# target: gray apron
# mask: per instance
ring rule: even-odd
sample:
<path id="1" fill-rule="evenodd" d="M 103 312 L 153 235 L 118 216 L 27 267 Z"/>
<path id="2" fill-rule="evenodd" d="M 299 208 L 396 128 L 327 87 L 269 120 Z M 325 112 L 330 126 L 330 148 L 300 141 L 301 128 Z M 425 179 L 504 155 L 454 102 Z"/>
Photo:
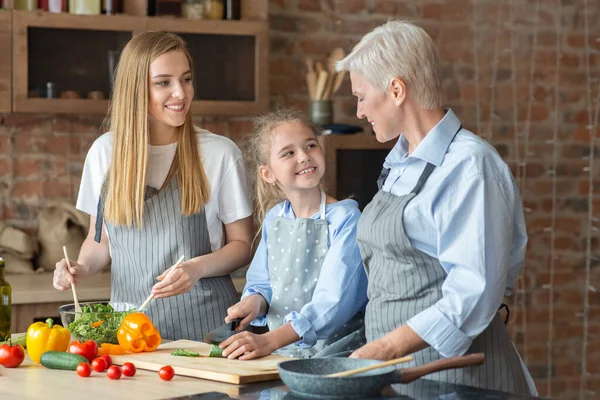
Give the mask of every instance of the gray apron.
<path id="1" fill-rule="evenodd" d="M 298 218 L 291 220 L 283 217 L 285 206 L 274 220 L 267 234 L 268 269 L 272 290 L 272 299 L 266 316 L 269 329 L 271 331 L 281 326 L 286 315 L 293 311 L 300 312 L 303 306 L 311 301 L 329 245 L 328 226 L 325 217 L 326 198 L 325 193 L 321 191 L 320 219 Z M 307 358 L 315 355 L 319 356 L 357 349 L 364 344 L 364 328 L 363 314 L 357 313 L 352 319 L 327 339 L 318 340 L 314 346 L 308 349 L 303 349 L 293 344 L 281 349 L 276 353 L 303 358 Z"/>
<path id="2" fill-rule="evenodd" d="M 365 315 L 366 336 L 368 343 L 376 340 L 406 323 L 411 317 L 432 306 L 442 298 L 442 285 L 446 277 L 446 272 L 437 259 L 412 247 L 403 225 L 403 212 L 408 202 L 418 195 L 434 168 L 429 162 L 411 193 L 399 196 L 380 190 L 363 211 L 358 223 L 357 239 L 368 278 L 368 303 Z M 499 312 L 487 327 L 472 343 L 466 354 L 481 352 L 485 353 L 486 361 L 482 366 L 470 367 L 444 371 L 428 375 L 428 379 L 528 395 L 530 390 L 519 356 L 512 344 Z M 403 364 L 403 368 L 424 364 L 443 358 L 432 346 L 415 353 L 413 361 Z M 384 170 L 378 182 L 380 189 L 388 171 Z"/>
<path id="3" fill-rule="evenodd" d="M 111 301 L 131 303 L 139 307 L 149 295 L 157 277 L 184 255 L 186 260 L 211 253 L 211 246 L 204 209 L 195 214 L 188 216 L 182 215 L 177 175 L 173 175 L 169 181 L 160 191 L 147 186 L 145 195 L 143 229 L 138 229 L 125 226 L 116 226 L 105 220 L 105 228 L 109 236 L 112 261 L 111 268 Z M 164 339 L 174 340 L 185 339 L 201 341 L 208 332 L 222 325 L 227 313 L 227 308 L 238 302 L 238 296 L 230 276 L 202 278 L 186 293 L 166 298 L 154 299 L 147 308 L 146 313 L 151 319 Z M 99 199 L 96 226 L 96 241 L 99 242 L 102 228 L 103 200 L 107 185 L 103 185 L 103 194 Z"/>

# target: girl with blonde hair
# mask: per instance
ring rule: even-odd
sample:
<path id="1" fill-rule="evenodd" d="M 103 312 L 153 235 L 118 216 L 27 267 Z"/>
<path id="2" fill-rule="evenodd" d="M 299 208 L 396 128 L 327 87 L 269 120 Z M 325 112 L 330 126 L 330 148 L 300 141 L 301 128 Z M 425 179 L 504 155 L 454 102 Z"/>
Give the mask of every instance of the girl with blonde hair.
<path id="1" fill-rule="evenodd" d="M 90 230 L 76 261 L 68 267 L 64 259 L 56 264 L 54 283 L 55 289 L 66 290 L 111 264 L 111 302 L 129 302 L 138 307 L 153 292 L 155 300 L 148 306 L 147 312 L 164 338 L 201 340 L 211 330 L 221 325 L 228 309 L 238 298 L 229 274 L 248 263 L 251 255 L 251 207 L 247 177 L 241 152 L 231 140 L 194 126 L 190 110 L 194 94 L 194 72 L 193 63 L 184 41 L 177 35 L 165 32 L 144 32 L 131 39 L 123 50 L 117 69 L 109 116 L 111 129 L 93 143 L 86 158 L 76 207 L 91 216 Z M 180 256 L 184 256 L 184 262 L 167 274 Z"/>
<path id="2" fill-rule="evenodd" d="M 257 215 L 262 226 L 260 242 L 247 274 L 247 283 L 240 302 L 229 309 L 226 321 L 241 319 L 238 329 L 242 330 L 249 325 L 268 325 L 269 332 L 259 335 L 245 331 L 237 334 L 220 343 L 224 356 L 231 358 L 250 359 L 263 356 L 285 347 L 282 353 L 302 357 L 337 353 L 358 348 L 364 341 L 362 312 L 366 304 L 366 278 L 356 240 L 356 226 L 360 213 L 355 200 L 337 200 L 325 194 L 321 184 L 325 169 L 324 155 L 318 139 L 318 131 L 299 113 L 290 109 L 279 109 L 256 119 L 255 130 L 248 143 L 247 155 L 255 180 Z"/>

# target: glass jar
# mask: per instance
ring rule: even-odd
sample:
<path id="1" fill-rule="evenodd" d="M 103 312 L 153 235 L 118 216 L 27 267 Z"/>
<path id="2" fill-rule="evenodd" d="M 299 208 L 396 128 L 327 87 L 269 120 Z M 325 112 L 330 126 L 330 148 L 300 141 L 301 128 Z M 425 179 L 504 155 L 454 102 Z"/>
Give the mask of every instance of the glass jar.
<path id="1" fill-rule="evenodd" d="M 37 9 L 37 0 L 14 0 L 13 7 L 16 10 L 22 10 L 33 11 Z"/>
<path id="2" fill-rule="evenodd" d="M 183 0 L 182 5 L 182 17 L 189 19 L 203 19 L 204 15 L 205 7 L 202 0 Z"/>
<path id="3" fill-rule="evenodd" d="M 211 20 L 222 20 L 224 16 L 224 0 L 205 0 L 204 5 L 204 18 Z"/>
<path id="4" fill-rule="evenodd" d="M 11 334 L 11 287 L 9 283 L 5 280 L 5 264 L 4 260 L 0 257 L 0 341 L 6 340 Z"/>

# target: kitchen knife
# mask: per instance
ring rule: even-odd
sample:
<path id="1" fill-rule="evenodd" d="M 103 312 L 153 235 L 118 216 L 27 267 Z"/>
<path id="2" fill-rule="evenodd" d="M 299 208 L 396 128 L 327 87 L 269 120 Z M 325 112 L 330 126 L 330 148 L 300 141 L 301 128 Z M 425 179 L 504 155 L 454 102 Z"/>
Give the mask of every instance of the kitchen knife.
<path id="1" fill-rule="evenodd" d="M 239 325 L 239 323 L 243 320 L 240 318 L 232 320 L 228 323 L 217 328 L 211 331 L 204 337 L 203 342 L 210 344 L 217 344 L 238 333 L 243 332 L 241 331 L 236 331 L 236 329 Z M 249 324 L 243 331 L 251 331 L 251 327 Z"/>

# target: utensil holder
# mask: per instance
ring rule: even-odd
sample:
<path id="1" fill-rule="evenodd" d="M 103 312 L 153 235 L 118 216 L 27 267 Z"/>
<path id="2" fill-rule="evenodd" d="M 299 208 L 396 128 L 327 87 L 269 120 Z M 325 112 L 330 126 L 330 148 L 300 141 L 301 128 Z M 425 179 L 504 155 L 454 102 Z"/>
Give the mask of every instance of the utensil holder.
<path id="1" fill-rule="evenodd" d="M 314 100 L 310 102 L 309 109 L 309 114 L 311 121 L 315 124 L 320 125 L 324 125 L 333 123 L 333 104 L 331 100 Z"/>

